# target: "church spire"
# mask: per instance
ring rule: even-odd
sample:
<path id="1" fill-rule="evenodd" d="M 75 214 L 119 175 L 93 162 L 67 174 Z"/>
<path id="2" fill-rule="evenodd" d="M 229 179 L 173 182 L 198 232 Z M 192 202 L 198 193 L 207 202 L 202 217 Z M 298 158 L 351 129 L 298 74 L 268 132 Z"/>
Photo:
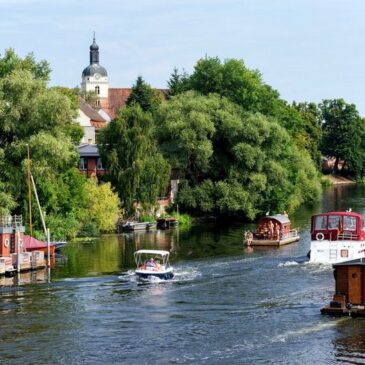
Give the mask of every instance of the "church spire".
<path id="1" fill-rule="evenodd" d="M 99 47 L 96 42 L 95 39 L 95 31 L 94 33 L 93 42 L 91 46 L 90 47 L 90 65 L 95 64 L 99 64 Z"/>

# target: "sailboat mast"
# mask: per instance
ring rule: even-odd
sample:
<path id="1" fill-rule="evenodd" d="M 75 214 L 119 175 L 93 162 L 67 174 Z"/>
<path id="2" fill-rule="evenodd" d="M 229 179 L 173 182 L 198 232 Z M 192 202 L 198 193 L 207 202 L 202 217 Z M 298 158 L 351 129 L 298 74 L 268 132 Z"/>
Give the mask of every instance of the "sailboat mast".
<path id="1" fill-rule="evenodd" d="M 26 144 L 27 148 L 27 165 L 28 189 L 28 200 L 29 208 L 28 206 L 29 213 L 28 211 L 29 217 L 29 224 L 30 236 L 32 236 L 32 203 L 31 198 L 32 200 L 31 187 L 31 181 L 30 162 L 30 153 L 29 146 L 30 145 Z"/>

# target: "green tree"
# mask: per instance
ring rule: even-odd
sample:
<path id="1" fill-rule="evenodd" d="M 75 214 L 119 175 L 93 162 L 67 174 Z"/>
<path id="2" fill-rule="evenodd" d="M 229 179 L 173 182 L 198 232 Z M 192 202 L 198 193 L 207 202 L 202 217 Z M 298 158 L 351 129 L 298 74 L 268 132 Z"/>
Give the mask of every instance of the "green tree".
<path id="1" fill-rule="evenodd" d="M 33 53 L 30 53 L 23 59 L 17 55 L 13 49 L 10 48 L 5 50 L 5 52 L 3 56 L 0 55 L 0 78 L 7 76 L 14 71 L 21 70 L 29 71 L 34 79 L 39 80 L 48 81 L 50 77 L 51 70 L 48 62 L 44 60 L 37 62 L 34 57 Z"/>
<path id="2" fill-rule="evenodd" d="M 143 111 L 147 112 L 154 112 L 162 101 L 163 99 L 161 93 L 157 90 L 153 89 L 150 85 L 145 82 L 141 76 L 138 77 L 135 84 L 133 85 L 131 93 L 126 102 L 126 106 L 132 106 L 133 104 L 137 104 L 141 107 Z"/>
<path id="3" fill-rule="evenodd" d="M 142 204 L 144 208 L 154 205 L 158 196 L 165 193 L 169 181 L 170 173 L 170 167 L 159 152 L 155 141 L 153 120 L 151 114 L 143 111 L 139 104 L 132 105 L 119 111 L 117 118 L 100 132 L 99 147 L 101 156 L 109 171 L 109 177 L 112 184 L 118 193 L 121 200 L 123 208 L 130 213 L 134 210 L 133 203 L 137 202 Z"/>
<path id="4" fill-rule="evenodd" d="M 54 235 L 61 234 L 74 235 L 79 227 L 80 209 L 81 204 L 72 205 L 71 201 L 77 199 L 84 183 L 77 184 L 80 175 L 76 168 L 78 158 L 78 152 L 76 147 L 83 132 L 74 120 L 77 113 L 76 104 L 72 104 L 71 99 L 58 89 L 48 89 L 46 82 L 49 76 L 49 69 L 46 62 L 37 63 L 32 55 L 22 59 L 15 55 L 13 51 L 7 51 L 4 57 L 0 59 L 0 166 L 2 173 L 0 179 L 1 190 L 0 199 L 0 210 L 10 213 L 22 214 L 26 223 L 28 217 L 26 159 L 26 144 L 30 145 L 32 171 L 37 187 L 40 202 L 46 216 L 46 222 Z M 34 200 L 32 208 L 35 234 L 42 231 L 38 209 Z M 60 227 L 65 227 L 62 233 Z M 80 188 L 77 192 L 75 186 Z"/>
<path id="5" fill-rule="evenodd" d="M 296 103 L 294 102 L 291 107 L 295 109 L 300 113 L 301 117 L 304 122 L 304 132 L 297 135 L 297 144 L 301 147 L 307 150 L 310 154 L 312 159 L 316 165 L 319 170 L 321 166 L 321 155 L 320 148 L 322 141 L 322 116 L 321 111 L 318 106 L 314 103 Z"/>
<path id="6" fill-rule="evenodd" d="M 343 160 L 342 172 L 347 171 L 359 179 L 364 175 L 365 165 L 365 155 L 364 151 L 365 137 L 365 121 L 360 116 L 354 104 L 348 104 L 342 99 L 335 99 L 331 100 L 325 100 L 320 104 L 323 120 L 323 130 L 322 153 L 327 156 L 336 158 L 335 166 L 335 170 L 339 172 L 339 163 Z"/>
<path id="7" fill-rule="evenodd" d="M 110 232 L 115 230 L 116 224 L 119 216 L 120 202 L 118 195 L 113 192 L 110 183 L 105 183 L 98 185 L 96 179 L 88 179 L 86 186 L 87 214 L 84 224 L 92 222 L 98 230 L 105 232 Z"/>
<path id="8" fill-rule="evenodd" d="M 213 94 L 202 96 L 191 91 L 174 97 L 160 108 L 157 121 L 161 149 L 177 175 L 186 180 L 179 186 L 178 202 L 182 208 L 192 211 L 219 214 L 239 214 L 253 219 L 256 215 L 269 209 L 273 211 L 292 210 L 305 201 L 310 201 L 317 198 L 320 191 L 320 186 L 317 172 L 308 154 L 298 149 L 294 140 L 277 122 L 259 113 L 246 112 L 239 106 L 224 98 Z"/>
<path id="9" fill-rule="evenodd" d="M 184 71 L 181 75 L 176 67 L 174 69 L 167 83 L 168 83 L 168 93 L 169 97 L 176 95 L 177 95 L 188 90 L 189 90 L 188 81 L 189 83 L 189 77 L 187 73 Z"/>
<path id="10" fill-rule="evenodd" d="M 173 168 L 179 172 L 180 177 L 184 177 L 195 182 L 199 180 L 200 176 L 206 172 L 209 165 L 209 161 L 213 153 L 213 147 L 211 137 L 215 131 L 214 122 L 210 116 L 210 112 L 212 105 L 209 98 L 205 99 L 193 92 L 189 92 L 175 98 L 168 103 L 161 106 L 157 120 L 159 138 L 161 143 L 160 148 L 168 157 Z M 212 102 L 216 102 L 216 99 Z"/>

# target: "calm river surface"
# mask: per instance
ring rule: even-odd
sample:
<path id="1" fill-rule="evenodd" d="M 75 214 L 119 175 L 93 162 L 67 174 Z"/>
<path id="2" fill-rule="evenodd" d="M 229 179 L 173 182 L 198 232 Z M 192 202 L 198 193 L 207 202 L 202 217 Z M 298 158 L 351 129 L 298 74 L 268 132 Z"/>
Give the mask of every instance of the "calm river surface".
<path id="1" fill-rule="evenodd" d="M 309 248 L 309 222 L 311 214 L 334 209 L 352 209 L 365 215 L 365 187 L 343 186 L 329 189 L 320 203 L 313 207 L 303 207 L 291 218 L 294 226 L 300 227 L 301 242 L 278 248 L 255 249 L 250 253 L 242 246 L 242 231 L 253 226 L 233 225 L 229 226 L 203 225 L 194 227 L 189 231 L 175 230 L 105 236 L 95 242 L 73 243 L 64 249 L 53 270 L 51 283 L 42 282 L 42 272 L 38 283 L 26 284 L 30 277 L 22 277 L 20 285 L 0 286 L 0 364 L 149 364 L 365 364 L 365 321 L 361 319 L 335 318 L 320 315 L 320 308 L 330 302 L 335 287 L 331 266 L 312 265 L 304 262 Z M 140 248 L 170 249 L 176 276 L 171 282 L 138 284 L 132 274 L 134 251 Z"/>

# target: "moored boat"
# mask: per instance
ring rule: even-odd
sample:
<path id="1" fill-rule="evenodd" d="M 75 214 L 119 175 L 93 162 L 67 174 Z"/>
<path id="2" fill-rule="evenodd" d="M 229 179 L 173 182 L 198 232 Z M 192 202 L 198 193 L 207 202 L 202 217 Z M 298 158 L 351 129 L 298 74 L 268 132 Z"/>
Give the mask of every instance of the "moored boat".
<path id="1" fill-rule="evenodd" d="M 249 246 L 279 246 L 291 243 L 299 240 L 300 238 L 298 233 L 298 229 L 291 229 L 291 223 L 287 215 L 281 214 L 277 214 L 270 216 L 266 216 L 260 219 L 257 225 L 255 233 L 246 232 L 245 239 L 245 244 Z"/>
<path id="2" fill-rule="evenodd" d="M 42 251 L 46 256 L 48 253 L 48 247 L 47 243 L 36 239 L 33 237 L 28 235 L 24 235 L 23 237 L 25 250 L 28 252 L 37 251 Z M 50 245 L 50 254 L 52 257 L 55 253 L 56 246 L 53 242 Z"/>
<path id="3" fill-rule="evenodd" d="M 127 221 L 126 223 L 122 225 L 122 230 L 127 232 L 139 230 L 149 230 L 155 228 L 156 228 L 156 222 L 135 222 Z"/>
<path id="4" fill-rule="evenodd" d="M 172 217 L 168 217 L 164 218 L 161 218 L 157 219 L 157 228 L 162 229 L 167 229 L 171 228 L 176 227 L 178 226 L 179 222 L 176 218 Z"/>
<path id="5" fill-rule="evenodd" d="M 333 211 L 312 216 L 311 223 L 311 243 L 309 255 L 310 257 L 310 262 L 317 263 L 331 264 L 358 259 L 365 257 L 365 231 L 363 228 L 363 217 L 357 213 L 349 211 Z"/>
<path id="6" fill-rule="evenodd" d="M 169 262 L 169 251 L 159 250 L 139 250 L 134 253 L 134 255 L 136 266 L 135 274 L 141 279 L 148 279 L 152 277 L 156 277 L 160 279 L 167 280 L 173 278 L 174 274 L 173 269 Z"/>

